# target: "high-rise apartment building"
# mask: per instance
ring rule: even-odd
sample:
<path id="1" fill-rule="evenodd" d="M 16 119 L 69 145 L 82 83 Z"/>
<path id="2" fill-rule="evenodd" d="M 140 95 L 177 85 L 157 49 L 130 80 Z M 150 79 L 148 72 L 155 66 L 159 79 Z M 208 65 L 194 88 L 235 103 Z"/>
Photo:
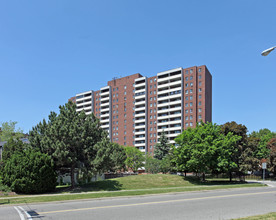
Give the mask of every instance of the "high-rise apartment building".
<path id="1" fill-rule="evenodd" d="M 144 77 L 140 74 L 136 74 L 108 81 L 107 86 L 101 88 L 95 91 L 93 90 L 77 94 L 69 100 L 75 102 L 77 107 L 77 111 L 84 110 L 86 114 L 94 113 L 100 120 L 102 128 L 108 132 L 111 141 L 119 143 L 121 145 L 135 146 L 144 152 L 152 153 L 155 146 L 163 130 L 173 145 L 175 137 L 181 133 L 183 129 L 190 127 L 195 127 L 197 122 L 201 121 L 206 122 L 212 120 L 212 76 L 205 65 L 186 68 L 178 68 L 158 73 L 152 77 Z"/>

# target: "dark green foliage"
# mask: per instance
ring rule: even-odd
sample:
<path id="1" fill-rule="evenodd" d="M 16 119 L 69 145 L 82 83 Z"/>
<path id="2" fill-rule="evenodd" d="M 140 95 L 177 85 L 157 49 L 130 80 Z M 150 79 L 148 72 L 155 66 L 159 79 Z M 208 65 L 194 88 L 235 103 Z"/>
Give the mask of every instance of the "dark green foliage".
<path id="1" fill-rule="evenodd" d="M 272 138 L 268 143 L 267 146 L 269 150 L 268 165 L 268 170 L 274 174 L 275 177 L 276 175 L 276 138 Z"/>
<path id="2" fill-rule="evenodd" d="M 97 147 L 94 146 L 108 135 L 104 132 L 100 126 L 100 122 L 93 114 L 87 115 L 83 112 L 77 113 L 75 103 L 69 102 L 67 104 L 59 107 L 60 111 L 59 115 L 53 112 L 49 116 L 49 121 L 47 122 L 44 120 L 31 130 L 29 139 L 33 148 L 38 147 L 39 151 L 49 154 L 54 161 L 55 169 L 62 173 L 66 173 L 70 172 L 72 187 L 75 185 L 74 174 L 77 168 L 82 169 L 87 175 L 92 172 L 96 173 L 97 171 L 94 165 L 94 160 L 97 154 Z"/>
<path id="3" fill-rule="evenodd" d="M 160 172 L 160 162 L 161 164 L 160 160 L 157 159 L 152 157 L 151 155 L 146 155 L 145 164 L 145 171 L 148 173 L 155 174 L 159 172 Z"/>
<path id="4" fill-rule="evenodd" d="M 173 171 L 173 166 L 171 162 L 171 155 L 166 155 L 160 162 L 160 172 L 165 173 L 167 173 Z"/>
<path id="5" fill-rule="evenodd" d="M 159 141 L 160 142 L 156 144 L 154 148 L 154 157 L 159 160 L 161 160 L 169 153 L 170 149 L 170 144 L 169 146 L 168 140 L 164 131 L 162 131 Z"/>
<path id="6" fill-rule="evenodd" d="M 44 120 L 31 130 L 29 139 L 33 148 L 38 147 L 38 150 L 51 156 L 54 162 L 55 168 L 60 173 L 70 173 L 71 177 L 72 188 L 74 188 L 75 183 L 73 177 L 77 170 L 79 174 L 79 178 L 83 181 L 89 180 L 93 175 L 108 171 L 114 171 L 124 168 L 124 162 L 126 158 L 124 150 L 119 145 L 111 143 L 107 137 L 107 133 L 100 127 L 100 122 L 93 114 L 87 115 L 83 112 L 77 113 L 75 103 L 70 102 L 60 107 L 60 114 L 58 115 L 52 111 L 50 115 L 48 123 Z"/>
<path id="7" fill-rule="evenodd" d="M 145 161 L 144 155 L 140 150 L 134 147 L 128 146 L 124 148 L 126 149 L 125 150 L 127 158 L 126 157 L 125 163 L 128 169 L 130 169 L 134 171 L 135 172 L 137 172 L 139 168 L 142 168 L 144 164 L 143 165 L 144 159 Z"/>
<path id="8" fill-rule="evenodd" d="M 48 155 L 32 150 L 26 150 L 23 152 L 15 152 L 5 163 L 3 171 L 3 183 L 8 186 L 14 191 L 18 193 L 39 193 L 50 192 L 55 190 L 56 182 L 57 179 L 52 160 Z"/>
<path id="9" fill-rule="evenodd" d="M 257 168 L 259 161 L 255 157 L 255 152 L 257 151 L 256 140 L 253 138 L 248 138 L 247 133 L 247 127 L 241 124 L 237 124 L 237 123 L 233 121 L 231 122 L 225 123 L 225 124 L 221 126 L 221 130 L 224 135 L 226 135 L 231 132 L 231 133 L 240 137 L 240 139 L 236 142 L 235 147 L 235 151 L 231 156 L 232 161 L 238 166 L 234 168 L 228 171 L 233 172 L 234 172 L 240 176 L 244 174 L 247 171 L 251 171 Z"/>
<path id="10" fill-rule="evenodd" d="M 267 158 L 269 154 L 269 149 L 267 147 L 268 142 L 273 138 L 276 138 L 276 133 L 269 130 L 270 129 L 264 128 L 266 129 L 261 129 L 257 132 L 253 131 L 249 136 L 249 137 L 258 138 L 259 140 L 258 148 L 255 155 L 258 159 Z"/>
<path id="11" fill-rule="evenodd" d="M 3 161 L 10 159 L 13 154 L 17 152 L 22 152 L 29 147 L 28 146 L 28 145 L 23 143 L 19 138 L 16 139 L 11 137 L 3 147 L 2 157 Z"/>

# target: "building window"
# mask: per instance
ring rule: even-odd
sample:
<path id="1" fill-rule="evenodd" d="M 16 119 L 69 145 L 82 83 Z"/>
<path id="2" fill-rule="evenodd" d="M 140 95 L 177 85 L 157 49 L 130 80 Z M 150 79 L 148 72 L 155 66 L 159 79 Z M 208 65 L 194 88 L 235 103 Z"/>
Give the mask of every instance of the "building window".
<path id="1" fill-rule="evenodd" d="M 192 114 L 190 117 L 190 120 L 194 119 L 193 118 Z"/>
<path id="2" fill-rule="evenodd" d="M 185 120 L 188 120 L 188 116 L 187 117 L 186 115 Z"/>
<path id="3" fill-rule="evenodd" d="M 154 94 L 156 94 L 156 90 L 154 90 Z"/>
<path id="4" fill-rule="evenodd" d="M 188 77 L 185 77 L 185 81 L 188 81 Z"/>
<path id="5" fill-rule="evenodd" d="M 124 88 L 125 89 L 128 87 L 125 85 Z"/>
<path id="6" fill-rule="evenodd" d="M 190 86 L 193 86 L 193 83 L 190 83 Z"/>
<path id="7" fill-rule="evenodd" d="M 188 94 L 188 90 L 185 90 L 185 94 Z"/>
<path id="8" fill-rule="evenodd" d="M 152 89 L 152 85 L 150 85 L 150 89 Z"/>
<path id="9" fill-rule="evenodd" d="M 152 79 L 151 78 L 150 83 L 152 83 Z"/>
<path id="10" fill-rule="evenodd" d="M 126 140 L 126 136 L 124 136 L 124 140 Z"/>
<path id="11" fill-rule="evenodd" d="M 202 92 L 202 90 L 203 89 L 199 88 L 199 92 Z"/>
<path id="12" fill-rule="evenodd" d="M 125 147 L 126 146 L 126 142 L 124 142 Z"/>
<path id="13" fill-rule="evenodd" d="M 201 106 L 201 101 L 199 101 L 199 106 Z"/>
<path id="14" fill-rule="evenodd" d="M 203 76 L 199 75 L 199 79 L 203 78 L 201 77 Z"/>
<path id="15" fill-rule="evenodd" d="M 185 113 L 188 114 L 188 109 L 187 110 L 186 108 Z"/>
<path id="16" fill-rule="evenodd" d="M 188 74 L 189 73 L 187 69 L 185 73 Z"/>
<path id="17" fill-rule="evenodd" d="M 202 109 L 201 108 L 197 109 L 200 111 L 198 112 L 202 112 Z"/>
<path id="18" fill-rule="evenodd" d="M 126 125 L 124 125 L 124 129 L 126 129 Z"/>
<path id="19" fill-rule="evenodd" d="M 193 76 L 190 76 L 190 80 L 193 80 Z"/>
<path id="20" fill-rule="evenodd" d="M 199 83 L 199 86 L 203 85 L 202 84 L 201 80 Z"/>
<path id="21" fill-rule="evenodd" d="M 124 95 L 126 95 L 127 94 L 125 90 Z"/>
<path id="22" fill-rule="evenodd" d="M 193 106 L 193 104 L 194 103 L 190 102 L 190 106 Z"/>
<path id="23" fill-rule="evenodd" d="M 154 78 L 154 82 L 156 82 L 156 78 Z"/>
<path id="24" fill-rule="evenodd" d="M 124 123 L 126 123 L 126 120 L 124 120 Z"/>
<path id="25" fill-rule="evenodd" d="M 199 99 L 201 99 L 201 97 L 203 96 L 199 95 Z"/>
<path id="26" fill-rule="evenodd" d="M 152 101 L 152 97 L 151 96 L 150 101 Z"/>
<path id="27" fill-rule="evenodd" d="M 194 70 L 190 69 L 190 73 L 193 73 L 193 71 Z"/>
<path id="28" fill-rule="evenodd" d="M 190 96 L 190 100 L 193 100 L 193 96 Z"/>
<path id="29" fill-rule="evenodd" d="M 199 119 L 202 119 L 202 117 L 203 116 L 199 115 Z"/>
<path id="30" fill-rule="evenodd" d="M 189 84 L 187 83 L 186 82 L 185 87 L 188 87 Z"/>
<path id="31" fill-rule="evenodd" d="M 188 96 L 187 97 L 186 95 L 185 100 L 188 100 Z"/>
<path id="32" fill-rule="evenodd" d="M 190 113 L 193 113 L 193 109 L 190 109 Z"/>
<path id="33" fill-rule="evenodd" d="M 201 72 L 201 68 L 200 69 L 199 67 L 198 72 Z"/>
<path id="34" fill-rule="evenodd" d="M 193 89 L 190 89 L 190 93 L 193 93 Z"/>
<path id="35" fill-rule="evenodd" d="M 185 107 L 188 107 L 188 103 L 185 103 Z"/>

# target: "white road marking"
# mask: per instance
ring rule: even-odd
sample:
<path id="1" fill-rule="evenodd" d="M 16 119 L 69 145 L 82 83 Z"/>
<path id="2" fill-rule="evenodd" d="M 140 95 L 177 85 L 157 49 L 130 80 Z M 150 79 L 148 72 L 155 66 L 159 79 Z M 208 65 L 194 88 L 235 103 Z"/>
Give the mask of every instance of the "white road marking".
<path id="1" fill-rule="evenodd" d="M 26 214 L 27 218 L 27 219 L 32 220 L 32 219 L 31 215 L 20 206 L 18 207 Z"/>
<path id="2" fill-rule="evenodd" d="M 18 208 L 14 206 L 14 207 L 19 214 L 21 220 L 25 220 L 24 216 Z"/>

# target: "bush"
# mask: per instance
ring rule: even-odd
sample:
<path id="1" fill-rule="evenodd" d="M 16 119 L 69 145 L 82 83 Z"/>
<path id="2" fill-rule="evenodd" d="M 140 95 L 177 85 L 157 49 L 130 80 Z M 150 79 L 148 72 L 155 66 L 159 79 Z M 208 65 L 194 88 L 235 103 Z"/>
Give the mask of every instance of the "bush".
<path id="1" fill-rule="evenodd" d="M 149 155 L 146 156 L 145 171 L 148 173 L 155 174 L 159 172 L 160 172 L 160 165 L 161 161 L 158 161 L 160 160 L 154 158 Z"/>
<path id="2" fill-rule="evenodd" d="M 28 150 L 21 152 L 17 152 L 12 155 L 11 158 L 5 161 L 4 169 L 1 171 L 3 172 L 2 179 L 3 184 L 8 186 L 14 191 L 18 193 L 41 193 L 53 191 L 55 189 L 57 182 L 57 176 L 54 170 L 54 166 L 50 156 L 33 150 Z"/>

